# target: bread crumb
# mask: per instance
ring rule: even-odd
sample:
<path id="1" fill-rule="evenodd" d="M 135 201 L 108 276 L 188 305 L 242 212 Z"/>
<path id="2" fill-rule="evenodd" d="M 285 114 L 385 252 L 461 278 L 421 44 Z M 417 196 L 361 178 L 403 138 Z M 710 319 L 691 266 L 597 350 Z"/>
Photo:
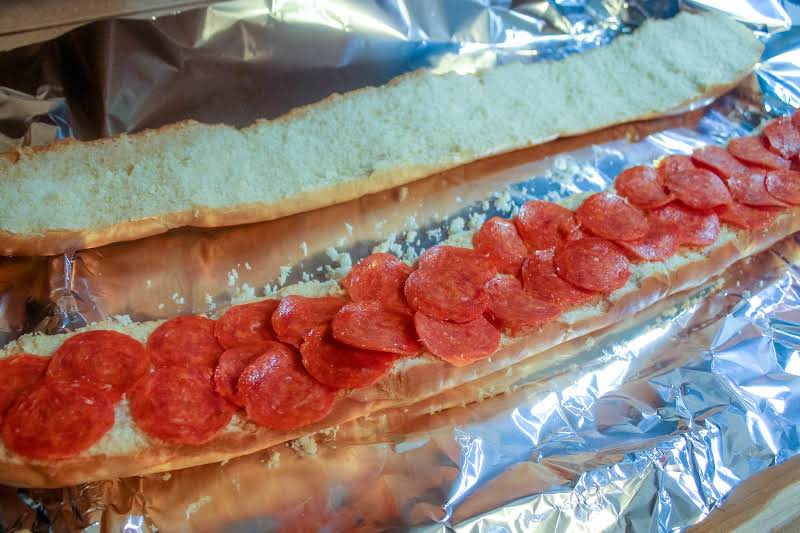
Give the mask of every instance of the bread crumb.
<path id="1" fill-rule="evenodd" d="M 162 481 L 168 481 L 171 479 L 172 475 L 170 472 L 165 472 L 161 477 Z"/>
<path id="2" fill-rule="evenodd" d="M 213 501 L 211 496 L 204 496 L 188 505 L 185 511 L 185 519 L 190 519 L 191 515 L 198 511 L 202 507 Z"/>
<path id="3" fill-rule="evenodd" d="M 317 443 L 313 435 L 307 435 L 291 441 L 289 443 L 290 447 L 301 456 L 316 456 L 318 451 Z"/>
<path id="4" fill-rule="evenodd" d="M 408 197 L 409 191 L 408 187 L 407 186 L 403 186 L 399 188 L 398 193 L 398 201 L 402 202 L 403 201 Z"/>
<path id="5" fill-rule="evenodd" d="M 308 246 L 306 241 L 302 241 L 299 246 L 301 251 L 303 255 L 303 257 L 308 257 Z"/>

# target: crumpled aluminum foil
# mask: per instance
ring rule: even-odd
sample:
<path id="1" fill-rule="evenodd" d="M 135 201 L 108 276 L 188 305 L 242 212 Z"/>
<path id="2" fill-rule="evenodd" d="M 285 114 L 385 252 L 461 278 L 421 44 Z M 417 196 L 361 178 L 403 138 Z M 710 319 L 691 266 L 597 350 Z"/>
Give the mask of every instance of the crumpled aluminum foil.
<path id="1" fill-rule="evenodd" d="M 508 375 L 492 376 L 438 401 L 348 424 L 316 439 L 234 460 L 163 475 L 90 484 L 58 491 L 0 490 L 0 524 L 18 527 L 140 531 L 185 529 L 220 530 L 392 529 L 414 527 L 422 531 L 680 530 L 700 521 L 743 480 L 798 453 L 798 277 L 800 243 L 793 237 L 687 295 L 680 295 L 603 334 L 553 349 L 553 364 L 518 363 Z M 678 10 L 677 2 L 534 1 L 511 6 L 506 2 L 337 2 L 309 4 L 239 0 L 177 14 L 95 23 L 57 39 L 39 50 L 44 58 L 73 54 L 68 64 L 86 68 L 69 77 L 44 67 L 27 82 L 27 95 L 17 83 L 1 91 L 3 144 L 38 143 L 73 134 L 85 138 L 156 126 L 185 117 L 242 124 L 342 91 L 380 82 L 417 67 L 465 71 L 503 61 L 555 59 L 601 45 L 649 17 L 670 16 Z M 767 117 L 800 106 L 800 35 L 792 25 L 795 7 L 774 1 L 707 2 L 686 2 L 691 9 L 723 9 L 749 25 L 768 45 L 753 83 L 705 110 L 639 125 L 628 125 L 473 165 L 392 192 L 315 212 L 313 224 L 303 215 L 252 226 L 211 231 L 193 229 L 54 258 L 4 258 L 0 263 L 0 323 L 5 341 L 27 330 L 57 331 L 121 313 L 143 320 L 219 308 L 265 283 L 276 284 L 281 265 L 292 265 L 282 282 L 328 276 L 325 266 L 343 250 L 355 261 L 392 232 L 399 251 L 428 246 L 449 230 L 495 214 L 507 216 L 526 199 L 557 197 L 604 188 L 623 167 L 749 132 Z M 463 407 L 458 402 L 477 395 L 486 400 Z M 270 235 L 269 247 L 252 246 L 262 235 Z M 80 55 L 86 49 L 104 51 L 91 57 Z M 0 70 L 0 85 L 13 73 Z"/>

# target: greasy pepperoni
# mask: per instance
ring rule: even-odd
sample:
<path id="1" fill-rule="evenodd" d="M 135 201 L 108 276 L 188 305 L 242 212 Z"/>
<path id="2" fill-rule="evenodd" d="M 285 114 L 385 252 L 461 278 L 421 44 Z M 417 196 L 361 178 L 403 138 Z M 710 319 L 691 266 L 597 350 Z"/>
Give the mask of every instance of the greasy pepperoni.
<path id="1" fill-rule="evenodd" d="M 321 325 L 316 327 L 307 335 L 306 340 L 301 347 L 302 362 L 307 371 L 317 380 L 331 387 L 349 389 L 365 387 L 375 383 L 389 372 L 394 362 L 398 359 L 397 355 L 388 353 L 361 349 L 343 344 L 334 339 L 329 325 Z"/>
<path id="2" fill-rule="evenodd" d="M 489 298 L 488 311 L 493 321 L 512 335 L 516 335 L 529 328 L 540 326 L 551 321 L 560 314 L 561 309 L 558 305 L 535 298 L 523 290 L 522 284 L 514 277 L 495 278 L 487 284 L 486 289 Z"/>
<path id="3" fill-rule="evenodd" d="M 229 309 L 215 324 L 215 335 L 220 345 L 226 349 L 275 339 L 271 325 L 271 316 L 279 304 L 279 300 L 265 300 L 258 302 L 235 306 Z"/>
<path id="4" fill-rule="evenodd" d="M 466 248 L 443 245 L 439 245 L 431 248 L 422 253 L 419 259 L 418 265 L 420 269 L 427 268 L 445 268 L 459 271 L 463 275 L 473 280 L 479 285 L 483 285 L 497 274 L 497 268 L 492 261 L 473 250 Z"/>
<path id="5" fill-rule="evenodd" d="M 247 418 L 257 424 L 275 430 L 293 430 L 322 420 L 331 412 L 337 397 L 336 389 L 322 384 L 309 375 L 300 362 L 300 356 L 288 347 L 286 351 L 278 350 L 265 354 L 257 359 L 244 370 L 238 382 L 238 390 L 245 406 Z"/>
<path id="6" fill-rule="evenodd" d="M 787 169 L 791 167 L 791 162 L 770 151 L 764 144 L 763 140 L 759 137 L 741 137 L 730 140 L 727 148 L 731 155 L 742 161 L 761 167 L 769 169 Z"/>
<path id="7" fill-rule="evenodd" d="M 701 167 L 706 168 L 727 179 L 736 174 L 746 172 L 748 168 L 731 155 L 728 151 L 721 147 L 711 145 L 699 149 L 695 151 L 692 157 L 695 162 Z"/>
<path id="8" fill-rule="evenodd" d="M 223 348 L 218 342 L 214 334 L 215 324 L 213 320 L 199 316 L 181 316 L 167 321 L 154 330 L 148 338 L 147 347 L 153 364 L 157 367 L 173 365 L 196 366 L 200 367 L 213 368 L 222 352 Z"/>
<path id="9" fill-rule="evenodd" d="M 776 198 L 784 202 L 794 205 L 800 204 L 800 172 L 784 170 L 782 171 L 771 171 L 767 173 L 766 183 L 766 187 L 769 193 Z"/>
<path id="10" fill-rule="evenodd" d="M 385 307 L 403 311 L 409 311 L 403 292 L 403 286 L 412 269 L 393 255 L 386 253 L 373 253 L 358 262 L 341 282 L 342 287 L 347 291 L 350 297 L 354 302 L 365 301 L 380 301 Z"/>
<path id="11" fill-rule="evenodd" d="M 148 435 L 173 444 L 199 445 L 209 441 L 228 424 L 234 412 L 233 407 L 215 392 L 211 372 L 208 368 L 168 366 L 158 369 L 139 382 L 129 394 L 131 415 L 137 426 Z"/>
<path id="12" fill-rule="evenodd" d="M 769 226 L 775 218 L 775 212 L 768 208 L 756 208 L 734 202 L 726 206 L 722 206 L 715 209 L 720 221 L 745 229 L 752 230 L 758 230 Z"/>
<path id="13" fill-rule="evenodd" d="M 583 289 L 605 293 L 611 292 L 625 285 L 630 275 L 630 265 L 627 258 L 612 242 L 598 238 L 586 238 L 569 243 L 557 251 L 553 259 L 557 274 L 570 283 Z"/>
<path id="14" fill-rule="evenodd" d="M 669 155 L 660 161 L 657 168 L 657 172 L 662 180 L 662 182 L 666 181 L 667 177 L 676 172 L 683 172 L 696 169 L 691 157 L 684 155 Z"/>
<path id="15" fill-rule="evenodd" d="M 784 206 L 786 205 L 769 193 L 766 186 L 766 171 L 762 169 L 757 169 L 753 168 L 733 175 L 728 179 L 728 185 L 732 198 L 740 203 L 752 206 Z"/>
<path id="16" fill-rule="evenodd" d="M 513 222 L 499 217 L 493 217 L 484 223 L 473 239 L 474 248 L 479 254 L 488 256 L 494 263 L 500 272 L 511 274 L 518 273 L 527 254 L 527 247 L 519 235 L 517 228 Z"/>
<path id="17" fill-rule="evenodd" d="M 415 326 L 423 344 L 433 355 L 455 366 L 465 366 L 475 361 L 492 355 L 499 347 L 501 337 L 499 331 L 482 316 L 470 322 L 459 324 L 438 320 L 427 316 L 418 311 L 414 316 Z"/>
<path id="18" fill-rule="evenodd" d="M 553 260 L 554 252 L 551 250 L 535 252 L 527 257 L 522 269 L 522 278 L 525 291 L 535 298 L 560 305 L 564 307 L 581 304 L 586 302 L 597 296 L 596 292 L 581 289 L 563 280 L 556 272 Z"/>
<path id="19" fill-rule="evenodd" d="M 779 117 L 769 122 L 763 130 L 763 134 L 767 140 L 770 150 L 784 158 L 789 159 L 793 158 L 800 153 L 800 133 L 792 123 L 791 117 Z"/>
<path id="20" fill-rule="evenodd" d="M 301 345 L 306 334 L 317 325 L 329 322 L 347 301 L 343 298 L 337 297 L 322 297 L 312 298 L 294 295 L 290 295 L 282 299 L 272 318 L 272 325 L 277 337 L 281 341 L 297 347 Z"/>
<path id="21" fill-rule="evenodd" d="M 667 259 L 676 253 L 680 245 L 680 238 L 678 234 L 671 225 L 659 223 L 657 219 L 650 219 L 650 228 L 647 235 L 640 239 L 633 241 L 620 241 L 616 243 L 625 250 L 632 259 L 643 261 L 661 261 Z"/>
<path id="22" fill-rule="evenodd" d="M 43 381 L 14 404 L 7 412 L 4 418 L 2 432 L 3 441 L 9 450 L 29 459 L 48 460 L 65 459 L 76 455 L 89 448 L 113 427 L 115 418 L 113 403 L 109 395 L 86 382 L 53 379 Z"/>
<path id="23" fill-rule="evenodd" d="M 709 171 L 701 169 L 691 170 L 671 173 L 665 180 L 665 185 L 676 198 L 689 207 L 700 210 L 705 210 L 730 203 L 731 199 L 730 192 L 720 177 Z"/>
<path id="24" fill-rule="evenodd" d="M 418 354 L 422 349 L 415 332 L 411 315 L 386 308 L 379 302 L 359 302 L 348 304 L 341 308 L 332 321 L 332 328 L 333 336 L 339 341 L 350 346 L 376 351 L 387 352 L 410 356 Z"/>
<path id="25" fill-rule="evenodd" d="M 662 180 L 658 173 L 651 167 L 640 165 L 623 170 L 617 177 L 615 181 L 615 188 L 618 194 L 627 199 L 630 203 L 643 209 L 650 209 L 664 205 L 670 202 L 672 198 L 664 189 Z"/>
<path id="26" fill-rule="evenodd" d="M 560 245 L 564 239 L 563 228 L 571 226 L 574 220 L 574 215 L 572 211 L 557 204 L 545 201 L 531 200 L 522 205 L 515 219 L 515 223 L 519 233 L 529 250 L 543 250 Z"/>
<path id="27" fill-rule="evenodd" d="M 578 222 L 582 227 L 597 236 L 615 240 L 634 240 L 644 237 L 648 230 L 648 223 L 645 214 L 639 209 L 627 203 L 622 197 L 603 192 L 594 194 L 587 198 L 576 211 L 575 215 Z"/>
<path id="28" fill-rule="evenodd" d="M 34 387 L 43 377 L 50 361 L 50 357 L 45 357 L 27 354 L 21 354 L 0 359 L 0 420 L 6 411 L 19 396 Z"/>
<path id="29" fill-rule="evenodd" d="M 243 405 L 237 391 L 237 384 L 240 376 L 247 366 L 269 350 L 284 349 L 285 345 L 272 341 L 265 342 L 226 349 L 220 357 L 213 375 L 215 390 L 224 398 L 237 405 Z"/>
<path id="30" fill-rule="evenodd" d="M 410 307 L 415 311 L 419 310 L 432 317 L 455 322 L 467 322 L 474 319 L 484 311 L 486 304 L 486 299 L 482 284 L 477 283 L 475 279 L 466 276 L 459 271 L 446 268 L 421 268 L 410 275 L 405 284 L 405 294 Z"/>
<path id="31" fill-rule="evenodd" d="M 61 378 L 67 380 L 84 380 L 101 390 L 111 393 L 113 398 L 117 398 L 127 391 L 149 370 L 150 362 L 144 347 L 140 342 L 119 332 L 107 330 L 95 330 L 74 335 L 65 341 L 54 353 L 47 371 L 48 378 Z"/>
<path id="32" fill-rule="evenodd" d="M 719 234 L 719 220 L 715 212 L 699 213 L 676 203 L 672 203 L 651 212 L 650 216 L 660 224 L 667 226 L 672 226 L 674 230 L 680 237 L 680 244 L 692 246 L 705 246 L 713 243 Z"/>

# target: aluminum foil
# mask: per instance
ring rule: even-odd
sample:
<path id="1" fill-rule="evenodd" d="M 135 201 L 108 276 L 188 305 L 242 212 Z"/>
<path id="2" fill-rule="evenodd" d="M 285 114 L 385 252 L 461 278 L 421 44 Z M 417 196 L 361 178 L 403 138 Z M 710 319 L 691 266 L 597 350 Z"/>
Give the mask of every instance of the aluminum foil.
<path id="1" fill-rule="evenodd" d="M 424 531 L 681 530 L 704 519 L 743 480 L 798 453 L 797 275 L 800 244 L 793 237 L 689 293 L 678 295 L 612 329 L 559 347 L 501 372 L 414 406 L 383 412 L 305 439 L 228 462 L 140 478 L 93 483 L 60 491 L 0 489 L 0 526 L 63 530 L 386 530 L 414 528 Z M 242 124 L 339 91 L 381 82 L 418 66 L 465 71 L 503 61 L 555 59 L 601 45 L 649 17 L 674 15 L 679 6 L 672 2 L 587 2 L 528 2 L 512 6 L 497 2 L 231 2 L 178 14 L 94 23 L 37 48 L 34 72 L 8 87 L 1 127 L 7 145 L 74 134 L 86 138 L 154 126 L 186 117 Z M 753 28 L 768 44 L 753 81 L 708 108 L 641 124 L 627 125 L 471 164 L 393 191 L 277 221 L 220 230 L 185 229 L 147 239 L 54 258 L 7 258 L 0 261 L 0 323 L 5 341 L 27 330 L 56 331 L 124 313 L 140 321 L 190 312 L 220 312 L 233 301 L 282 284 L 329 277 L 335 269 L 365 255 L 376 245 L 409 255 L 491 215 L 509 216 L 525 199 L 558 197 L 605 188 L 622 168 L 747 133 L 767 117 L 800 105 L 793 6 L 768 1 L 716 2 L 687 2 L 689 8 L 724 9 Z M 54 65 L 54 56 L 78 70 L 68 77 Z"/>

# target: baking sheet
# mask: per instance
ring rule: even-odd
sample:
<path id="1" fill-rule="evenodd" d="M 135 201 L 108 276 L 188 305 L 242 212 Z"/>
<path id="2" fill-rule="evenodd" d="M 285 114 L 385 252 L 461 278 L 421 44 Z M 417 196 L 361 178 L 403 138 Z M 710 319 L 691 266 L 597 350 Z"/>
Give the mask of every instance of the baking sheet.
<path id="1" fill-rule="evenodd" d="M 798 243 L 791 239 L 716 281 L 594 339 L 556 348 L 543 365 L 539 358 L 435 401 L 374 416 L 305 440 L 232 461 L 168 474 L 90 484 L 57 491 L 0 490 L 2 526 L 102 530 L 375 530 L 415 527 L 425 530 L 667 530 L 684 528 L 702 519 L 743 479 L 796 454 L 796 271 Z M 649 16 L 668 16 L 678 8 L 676 3 L 534 2 L 519 4 L 464 2 L 325 2 L 301 9 L 295 2 L 237 2 L 149 20 L 115 20 L 91 25 L 41 47 L 30 83 L 42 92 L 8 94 L 2 128 L 7 143 L 34 142 L 74 134 L 85 138 L 156 125 L 186 116 L 244 124 L 258 114 L 272 116 L 335 91 L 383 81 L 410 68 L 468 69 L 501 61 L 556 58 L 600 45 Z M 304 279 L 324 279 L 379 245 L 400 255 L 411 254 L 494 213 L 509 217 L 526 198 L 553 198 L 605 187 L 623 167 L 749 132 L 769 114 L 786 111 L 798 103 L 794 30 L 777 33 L 790 27 L 792 7 L 773 2 L 726 2 L 723 7 L 746 21 L 769 43 L 755 79 L 707 110 L 617 128 L 472 164 L 401 188 L 304 215 L 244 227 L 216 230 L 184 229 L 149 239 L 51 258 L 1 260 L 3 340 L 33 329 L 53 332 L 123 313 L 140 320 L 193 312 L 220 312 L 231 302 Z M 85 81 L 62 79 L 47 58 L 71 52 L 69 64 L 83 64 Z M 95 58 L 75 52 L 88 42 L 101 46 Z M 224 88 L 238 98 L 211 98 Z M 690 7 L 720 7 L 720 2 L 691 3 Z M 480 403 L 461 406 L 465 398 L 487 397 Z"/>

